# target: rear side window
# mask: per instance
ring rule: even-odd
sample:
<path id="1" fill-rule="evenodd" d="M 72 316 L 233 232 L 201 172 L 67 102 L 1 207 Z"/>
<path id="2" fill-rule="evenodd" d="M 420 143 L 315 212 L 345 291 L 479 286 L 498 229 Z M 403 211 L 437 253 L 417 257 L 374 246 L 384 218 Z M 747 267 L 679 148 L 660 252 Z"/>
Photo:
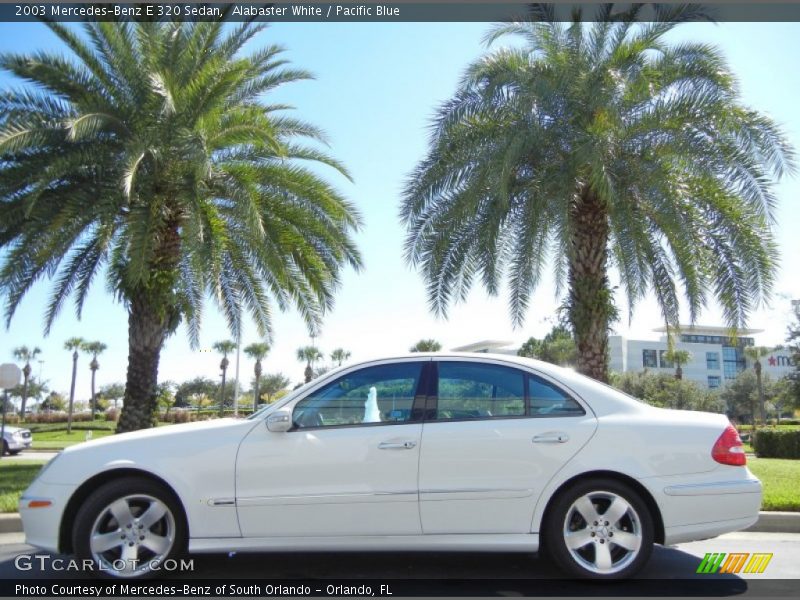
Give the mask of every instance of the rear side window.
<path id="1" fill-rule="evenodd" d="M 576 401 L 554 386 L 535 376 L 529 374 L 529 392 L 530 412 L 531 416 L 572 416 L 585 414 L 584 410 Z"/>
<path id="2" fill-rule="evenodd" d="M 525 388 L 524 373 L 515 369 L 501 366 L 466 362 L 438 362 L 438 400 L 435 418 L 440 420 L 449 419 L 471 419 L 525 416 Z"/>

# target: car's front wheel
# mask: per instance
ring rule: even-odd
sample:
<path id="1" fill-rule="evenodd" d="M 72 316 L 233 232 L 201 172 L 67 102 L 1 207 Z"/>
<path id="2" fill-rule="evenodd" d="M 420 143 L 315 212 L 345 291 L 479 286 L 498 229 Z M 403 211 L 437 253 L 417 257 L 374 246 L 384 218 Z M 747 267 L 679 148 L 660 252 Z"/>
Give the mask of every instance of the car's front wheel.
<path id="1" fill-rule="evenodd" d="M 186 540 L 186 525 L 179 504 L 170 492 L 161 485 L 146 478 L 129 477 L 112 481 L 102 486 L 86 501 L 77 514 L 73 531 L 73 548 L 79 559 L 91 561 L 94 569 L 102 575 L 115 577 L 134 578 L 150 576 L 162 569 L 165 561 L 180 555 L 184 551 Z"/>
<path id="2" fill-rule="evenodd" d="M 572 576 L 599 579 L 622 579 L 633 575 L 644 566 L 651 554 L 654 537 L 653 519 L 645 503 L 635 491 L 623 483 L 609 479 L 592 479 L 576 483 L 556 497 L 543 527 L 545 549 L 560 568 Z"/>

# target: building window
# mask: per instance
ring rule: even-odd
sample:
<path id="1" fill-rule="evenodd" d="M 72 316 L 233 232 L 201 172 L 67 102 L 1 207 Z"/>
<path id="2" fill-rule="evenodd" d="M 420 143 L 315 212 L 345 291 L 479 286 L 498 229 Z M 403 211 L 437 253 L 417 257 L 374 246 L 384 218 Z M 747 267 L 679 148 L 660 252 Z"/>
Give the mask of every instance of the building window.
<path id="1" fill-rule="evenodd" d="M 708 376 L 707 380 L 709 389 L 715 389 L 720 387 L 721 385 L 721 380 L 720 376 Z"/>
<path id="2" fill-rule="evenodd" d="M 669 360 L 665 357 L 667 350 L 659 350 L 659 356 L 660 364 L 661 368 L 674 368 L 673 362 Z"/>
<path id="3" fill-rule="evenodd" d="M 646 349 L 642 351 L 643 357 L 643 368 L 658 368 L 657 357 L 657 350 L 648 350 Z"/>
<path id="4" fill-rule="evenodd" d="M 719 356 L 719 352 L 707 352 L 706 354 L 707 370 L 719 370 L 720 366 L 719 362 L 720 362 Z"/>
<path id="5" fill-rule="evenodd" d="M 735 379 L 739 373 L 743 371 L 746 367 L 744 353 L 741 347 L 723 346 L 723 372 L 725 379 Z"/>

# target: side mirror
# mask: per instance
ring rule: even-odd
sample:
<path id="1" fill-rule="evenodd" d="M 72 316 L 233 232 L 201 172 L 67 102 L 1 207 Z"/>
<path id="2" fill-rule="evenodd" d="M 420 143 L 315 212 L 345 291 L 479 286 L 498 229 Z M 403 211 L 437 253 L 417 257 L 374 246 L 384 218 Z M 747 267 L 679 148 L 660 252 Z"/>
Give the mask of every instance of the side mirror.
<path id="1" fill-rule="evenodd" d="M 272 414 L 267 419 L 267 427 L 269 431 L 278 433 L 279 432 L 285 432 L 292 428 L 292 418 L 291 411 L 287 410 L 279 410 Z"/>

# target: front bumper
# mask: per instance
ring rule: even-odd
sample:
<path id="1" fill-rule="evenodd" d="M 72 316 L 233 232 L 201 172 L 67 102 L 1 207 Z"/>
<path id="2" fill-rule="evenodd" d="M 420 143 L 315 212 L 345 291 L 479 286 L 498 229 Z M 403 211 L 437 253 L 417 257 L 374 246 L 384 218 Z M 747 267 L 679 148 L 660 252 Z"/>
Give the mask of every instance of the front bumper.
<path id="1" fill-rule="evenodd" d="M 55 484 L 50 484 L 34 481 L 21 497 L 19 504 L 19 510 L 22 520 L 26 543 L 55 553 L 60 552 L 59 543 L 60 524 L 67 502 L 75 488 L 71 485 Z M 32 501 L 40 501 L 50 502 L 48 506 L 36 508 L 29 508 Z"/>
<path id="2" fill-rule="evenodd" d="M 32 438 L 6 438 L 5 440 L 7 444 L 10 451 L 18 451 L 30 448 L 32 445 Z"/>

